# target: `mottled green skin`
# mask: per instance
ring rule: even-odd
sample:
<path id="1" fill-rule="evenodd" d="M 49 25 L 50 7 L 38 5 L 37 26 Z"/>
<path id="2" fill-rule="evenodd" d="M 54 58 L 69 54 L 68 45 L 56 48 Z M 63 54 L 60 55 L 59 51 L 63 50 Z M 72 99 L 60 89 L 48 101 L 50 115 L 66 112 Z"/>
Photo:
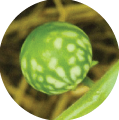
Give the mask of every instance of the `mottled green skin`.
<path id="1" fill-rule="evenodd" d="M 90 42 L 88 37 L 82 30 L 75 26 L 68 23 L 62 22 L 50 22 L 38 27 L 34 30 L 31 33 L 26 39 L 21 49 L 20 57 L 21 69 L 27 81 L 31 86 L 37 90 L 50 95 L 59 94 L 60 94 L 73 89 L 84 79 L 89 70 L 91 66 L 92 58 L 92 50 Z"/>

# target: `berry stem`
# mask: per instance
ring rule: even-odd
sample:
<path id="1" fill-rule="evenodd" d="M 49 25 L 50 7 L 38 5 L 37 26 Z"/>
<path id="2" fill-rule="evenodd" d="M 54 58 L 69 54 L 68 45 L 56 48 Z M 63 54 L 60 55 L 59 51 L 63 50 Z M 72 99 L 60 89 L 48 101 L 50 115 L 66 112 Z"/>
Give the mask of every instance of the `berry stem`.
<path id="1" fill-rule="evenodd" d="M 98 64 L 98 61 L 94 61 L 93 59 L 91 66 L 92 67 Z"/>
<path id="2" fill-rule="evenodd" d="M 82 82 L 82 83 L 90 88 L 94 85 L 94 81 L 93 81 L 88 77 L 84 78 L 84 80 Z"/>

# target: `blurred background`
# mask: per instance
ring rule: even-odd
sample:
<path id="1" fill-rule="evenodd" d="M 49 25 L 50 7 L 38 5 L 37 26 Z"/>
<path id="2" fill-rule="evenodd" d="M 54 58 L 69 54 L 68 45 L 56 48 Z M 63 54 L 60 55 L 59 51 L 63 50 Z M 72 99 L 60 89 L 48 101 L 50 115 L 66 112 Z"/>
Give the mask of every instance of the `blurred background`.
<path id="1" fill-rule="evenodd" d="M 84 95 L 90 89 L 82 84 L 78 85 L 77 89 L 74 91 L 70 91 L 66 93 L 60 95 L 56 95 L 50 96 L 35 90 L 30 86 L 27 83 L 21 72 L 19 61 L 19 55 L 21 47 L 27 36 L 34 28 L 47 22 L 54 21 L 63 21 L 71 23 L 79 27 L 85 31 L 89 37 L 92 45 L 93 51 L 93 60 L 99 61 L 99 64 L 90 69 L 88 76 L 95 82 L 101 78 L 105 73 L 119 58 L 119 52 L 117 42 L 115 37 L 111 29 L 104 19 L 95 11 L 89 7 L 83 4 L 69 0 L 49 0 L 42 2 L 38 3 L 28 8 L 19 14 L 13 21 L 8 28 L 3 38 L 2 43 L 0 49 L 0 70 L 3 81 L 6 88 L 12 98 L 24 109 L 34 115 L 43 118 L 52 120 L 71 105 L 78 99 Z"/>

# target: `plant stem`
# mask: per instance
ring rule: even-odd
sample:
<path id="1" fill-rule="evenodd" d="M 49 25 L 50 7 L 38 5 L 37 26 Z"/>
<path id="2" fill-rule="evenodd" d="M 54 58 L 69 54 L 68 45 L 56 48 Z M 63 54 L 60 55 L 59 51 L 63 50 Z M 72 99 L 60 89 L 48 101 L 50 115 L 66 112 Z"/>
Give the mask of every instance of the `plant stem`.
<path id="1" fill-rule="evenodd" d="M 99 106 L 107 97 L 111 91 L 116 81 L 119 69 L 119 61 L 113 65 L 109 71 L 107 71 L 107 73 L 97 82 L 95 84 L 90 90 L 89 92 L 88 92 L 82 97 L 78 100 L 70 107 L 66 110 L 54 120 L 69 120 L 77 118 L 82 116 L 90 112 Z"/>
<path id="2" fill-rule="evenodd" d="M 90 88 L 94 85 L 94 83 L 89 77 L 85 77 L 83 81 L 82 82 L 82 83 Z"/>
<path id="3" fill-rule="evenodd" d="M 98 61 L 94 61 L 93 59 L 91 66 L 92 67 L 98 64 Z"/>

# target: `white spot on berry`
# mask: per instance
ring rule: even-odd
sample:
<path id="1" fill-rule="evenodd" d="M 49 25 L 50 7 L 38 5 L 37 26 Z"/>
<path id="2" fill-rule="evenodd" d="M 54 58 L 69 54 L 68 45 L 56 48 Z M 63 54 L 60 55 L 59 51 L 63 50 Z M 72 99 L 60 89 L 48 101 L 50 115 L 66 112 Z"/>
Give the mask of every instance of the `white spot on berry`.
<path id="1" fill-rule="evenodd" d="M 49 59 L 51 55 L 49 51 L 50 50 L 46 50 L 42 55 L 45 60 Z"/>
<path id="2" fill-rule="evenodd" d="M 37 75 L 36 73 L 32 73 L 32 78 L 35 79 L 36 79 Z"/>
<path id="3" fill-rule="evenodd" d="M 86 64 L 85 63 L 84 68 L 86 71 L 89 70 L 89 66 L 90 65 Z"/>
<path id="4" fill-rule="evenodd" d="M 85 60 L 84 56 L 80 53 L 79 49 L 76 54 L 77 57 L 79 61 L 84 61 Z"/>
<path id="5" fill-rule="evenodd" d="M 40 76 L 38 77 L 38 81 L 43 82 L 43 78 L 44 77 Z"/>
<path id="6" fill-rule="evenodd" d="M 78 84 L 82 82 L 82 79 L 79 79 L 75 82 Z"/>
<path id="7" fill-rule="evenodd" d="M 54 90 L 52 86 L 48 85 L 45 87 L 48 88 L 50 90 Z"/>
<path id="8" fill-rule="evenodd" d="M 78 38 L 77 43 L 78 45 L 84 48 L 86 48 L 85 44 L 82 39 L 79 40 Z"/>
<path id="9" fill-rule="evenodd" d="M 49 63 L 49 68 L 51 69 L 55 69 L 58 62 L 58 60 L 57 59 L 53 57 L 53 59 L 52 57 Z"/>
<path id="10" fill-rule="evenodd" d="M 90 45 L 90 44 L 89 40 L 83 37 L 81 38 L 84 43 L 88 45 Z"/>
<path id="11" fill-rule="evenodd" d="M 57 81 L 54 77 L 48 76 L 47 75 L 46 79 L 48 83 L 52 84 L 57 82 Z"/>
<path id="12" fill-rule="evenodd" d="M 92 47 L 90 46 L 88 47 L 90 54 L 92 54 Z"/>
<path id="13" fill-rule="evenodd" d="M 66 31 L 62 32 L 62 34 L 68 37 L 77 37 L 79 35 L 77 33 L 70 31 Z"/>
<path id="14" fill-rule="evenodd" d="M 42 66 L 41 65 L 37 65 L 37 71 L 42 72 L 43 70 Z"/>
<path id="15" fill-rule="evenodd" d="M 35 85 L 39 90 L 41 87 L 42 86 L 38 83 L 36 83 Z M 40 91 L 41 91 L 41 90 L 40 89 Z"/>
<path id="16" fill-rule="evenodd" d="M 85 54 L 84 51 L 85 50 L 79 49 L 78 48 L 77 53 L 83 55 Z"/>
<path id="17" fill-rule="evenodd" d="M 32 69 L 35 71 L 38 70 L 36 71 L 42 72 L 43 70 L 42 66 L 38 64 L 36 60 L 34 59 L 31 60 Z"/>
<path id="18" fill-rule="evenodd" d="M 70 75 L 73 80 L 76 80 L 77 78 L 81 73 L 81 68 L 78 66 L 74 66 L 76 67 L 71 68 L 70 73 Z"/>
<path id="19" fill-rule="evenodd" d="M 22 58 L 21 63 L 22 68 L 25 69 L 26 69 L 27 65 L 26 58 Z"/>
<path id="20" fill-rule="evenodd" d="M 62 46 L 62 38 L 57 38 L 54 42 L 54 47 L 58 49 L 60 49 Z"/>
<path id="21" fill-rule="evenodd" d="M 56 73 L 61 77 L 65 77 L 65 72 L 63 68 L 61 67 L 57 67 L 56 69 Z"/>
<path id="22" fill-rule="evenodd" d="M 53 85 L 57 88 L 62 88 L 65 84 L 65 83 L 58 80 L 51 76 L 47 76 L 46 78 L 47 82 Z"/>
<path id="23" fill-rule="evenodd" d="M 33 70 L 36 70 L 37 66 L 37 63 L 35 59 L 32 59 L 31 61 L 31 65 Z"/>
<path id="24" fill-rule="evenodd" d="M 65 84 L 65 83 L 58 81 L 57 82 L 55 85 L 56 88 L 61 88 L 66 85 Z"/>
<path id="25" fill-rule="evenodd" d="M 75 63 L 76 59 L 73 55 L 68 61 L 68 64 L 71 65 Z"/>
<path id="26" fill-rule="evenodd" d="M 73 52 L 75 50 L 76 46 L 73 44 L 69 44 L 67 45 L 67 49 L 69 52 Z"/>

